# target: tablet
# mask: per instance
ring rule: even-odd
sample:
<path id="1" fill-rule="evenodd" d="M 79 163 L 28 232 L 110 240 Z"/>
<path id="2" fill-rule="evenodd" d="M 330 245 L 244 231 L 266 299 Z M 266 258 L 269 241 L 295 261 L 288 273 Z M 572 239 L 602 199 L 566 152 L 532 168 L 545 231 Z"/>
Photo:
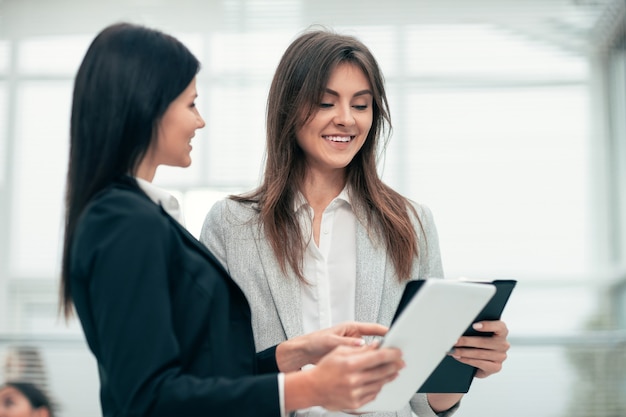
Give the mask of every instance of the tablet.
<path id="1" fill-rule="evenodd" d="M 446 356 L 440 363 L 433 372 L 419 389 L 418 392 L 423 393 L 467 393 L 473 381 L 477 368 L 458 361 L 450 356 Z M 516 284 L 517 280 L 495 280 L 490 282 L 484 282 L 492 284 L 496 287 L 496 292 L 487 304 L 473 321 L 476 322 L 487 320 L 499 320 L 510 296 Z M 494 335 L 490 332 L 480 332 L 473 329 L 470 325 L 462 335 L 473 336 L 488 337 Z M 406 294 L 411 294 L 418 290 L 415 288 L 422 281 L 412 281 L 407 284 L 403 298 L 404 300 Z M 402 300 L 397 311 L 397 315 L 403 309 Z"/>
<path id="2" fill-rule="evenodd" d="M 401 348 L 406 366 L 402 369 L 396 379 L 384 385 L 376 398 L 355 411 L 360 413 L 396 411 L 407 405 L 412 396 L 422 385 L 471 323 L 495 293 L 495 286 L 490 284 L 431 278 L 424 281 L 392 325 L 380 346 Z"/>

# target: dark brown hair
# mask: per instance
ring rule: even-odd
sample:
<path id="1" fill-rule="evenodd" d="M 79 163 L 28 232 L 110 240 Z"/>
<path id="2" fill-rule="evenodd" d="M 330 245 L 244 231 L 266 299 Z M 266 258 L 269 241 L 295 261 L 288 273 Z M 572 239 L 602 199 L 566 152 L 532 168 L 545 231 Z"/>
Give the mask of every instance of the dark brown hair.
<path id="1" fill-rule="evenodd" d="M 306 281 L 302 272 L 302 263 L 307 241 L 303 235 L 293 209 L 293 200 L 305 175 L 305 160 L 303 152 L 297 143 L 296 133 L 317 111 L 332 71 L 340 64 L 348 63 L 361 69 L 370 83 L 373 95 L 373 123 L 363 146 L 347 167 L 346 178 L 354 202 L 366 215 L 362 220 L 383 241 L 400 280 L 409 279 L 413 262 L 418 253 L 417 235 L 409 213 L 417 214 L 408 200 L 382 182 L 377 172 L 377 159 L 379 147 L 384 149 L 391 130 L 391 124 L 383 77 L 377 62 L 367 47 L 356 38 L 324 30 L 307 31 L 292 42 L 283 55 L 275 73 L 269 92 L 267 104 L 266 160 L 263 180 L 259 188 L 246 195 L 231 196 L 235 201 L 257 203 L 260 213 L 260 223 L 284 272 L 290 267 L 302 281 Z"/>
<path id="2" fill-rule="evenodd" d="M 168 107 L 189 84 L 197 74 L 200 64 L 194 55 L 177 39 L 160 31 L 128 23 L 117 23 L 104 28 L 95 38 L 88 49 L 75 78 L 70 129 L 70 149 L 66 196 L 65 227 L 60 295 L 60 308 L 67 318 L 70 314 L 72 301 L 69 274 L 70 254 L 73 235 L 81 214 L 94 196 L 121 176 L 133 174 L 155 138 L 157 125 Z"/>
<path id="3" fill-rule="evenodd" d="M 0 389 L 7 387 L 13 388 L 21 393 L 27 400 L 32 408 L 36 410 L 39 409 L 47 409 L 50 417 L 54 417 L 54 411 L 55 407 L 50 399 L 45 392 L 34 384 L 29 382 L 17 381 L 9 381 L 0 386 Z"/>

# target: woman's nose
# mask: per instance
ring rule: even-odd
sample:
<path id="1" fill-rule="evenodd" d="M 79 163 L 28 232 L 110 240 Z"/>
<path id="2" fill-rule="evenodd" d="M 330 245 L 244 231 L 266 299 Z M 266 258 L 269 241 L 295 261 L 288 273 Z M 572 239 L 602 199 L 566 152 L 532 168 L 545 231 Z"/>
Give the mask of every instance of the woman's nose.
<path id="1" fill-rule="evenodd" d="M 337 106 L 338 111 L 335 117 L 335 123 L 339 125 L 346 126 L 351 126 L 355 124 L 355 120 L 352 113 L 352 107 L 348 105 Z"/>
<path id="2" fill-rule="evenodd" d="M 204 128 L 206 124 L 204 120 L 201 115 L 198 114 L 198 129 Z"/>

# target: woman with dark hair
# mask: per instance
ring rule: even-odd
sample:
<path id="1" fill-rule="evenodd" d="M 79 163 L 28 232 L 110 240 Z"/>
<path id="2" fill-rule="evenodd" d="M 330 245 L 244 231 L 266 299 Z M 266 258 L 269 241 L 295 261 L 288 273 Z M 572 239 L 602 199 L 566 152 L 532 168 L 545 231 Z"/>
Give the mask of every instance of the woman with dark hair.
<path id="1" fill-rule="evenodd" d="M 205 123 L 195 106 L 198 60 L 174 37 L 144 27 L 123 23 L 105 28 L 92 42 L 76 75 L 73 99 L 65 233 L 60 303 L 67 318 L 75 307 L 90 348 L 97 360 L 101 385 L 100 396 L 103 416 L 279 416 L 296 409 L 317 404 L 336 409 L 351 408 L 372 400 L 386 381 L 394 379 L 402 364 L 398 350 L 362 346 L 362 336 L 385 334 L 386 327 L 376 324 L 351 323 L 335 326 L 274 346 L 256 355 L 247 299 L 213 255 L 179 224 L 177 200 L 151 183 L 158 165 L 189 166 L 192 137 Z M 296 372 L 309 361 L 318 364 L 318 370 Z"/>
<path id="2" fill-rule="evenodd" d="M 53 408 L 51 401 L 45 393 L 34 384 L 26 382 L 12 381 L 0 386 L 0 417 L 54 417 Z"/>
<path id="3" fill-rule="evenodd" d="M 377 172 L 377 153 L 386 143 L 391 126 L 383 76 L 373 55 L 359 39 L 323 30 L 314 30 L 297 37 L 286 50 L 275 72 L 267 102 L 267 150 L 264 174 L 261 185 L 250 193 L 230 197 L 215 204 L 206 217 L 199 239 L 217 256 L 244 291 L 251 304 L 256 347 L 260 350 L 305 333 L 350 320 L 390 324 L 407 280 L 443 277 L 438 238 L 432 214 L 426 206 L 410 201 L 383 183 Z M 461 337 L 452 355 L 460 361 L 478 368 L 477 377 L 484 377 L 500 370 L 508 349 L 506 325 L 499 320 L 477 324 L 482 330 L 496 333 L 492 338 Z M 449 415 L 457 409 L 462 394 L 415 394 L 409 405 L 394 415 L 409 417 L 412 411 L 419 416 Z M 303 412 L 308 416 L 345 414 L 316 409 Z"/>

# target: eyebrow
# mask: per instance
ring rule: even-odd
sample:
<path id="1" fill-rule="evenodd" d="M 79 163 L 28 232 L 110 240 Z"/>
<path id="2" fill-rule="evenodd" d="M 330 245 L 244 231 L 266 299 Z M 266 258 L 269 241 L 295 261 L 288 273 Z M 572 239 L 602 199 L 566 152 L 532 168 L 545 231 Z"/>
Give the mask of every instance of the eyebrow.
<path id="1" fill-rule="evenodd" d="M 368 89 L 367 89 L 356 92 L 353 96 L 354 97 L 370 94 L 368 95 L 373 95 L 372 91 Z M 339 93 L 331 89 L 327 88 L 325 89 L 326 93 L 339 97 Z"/>

